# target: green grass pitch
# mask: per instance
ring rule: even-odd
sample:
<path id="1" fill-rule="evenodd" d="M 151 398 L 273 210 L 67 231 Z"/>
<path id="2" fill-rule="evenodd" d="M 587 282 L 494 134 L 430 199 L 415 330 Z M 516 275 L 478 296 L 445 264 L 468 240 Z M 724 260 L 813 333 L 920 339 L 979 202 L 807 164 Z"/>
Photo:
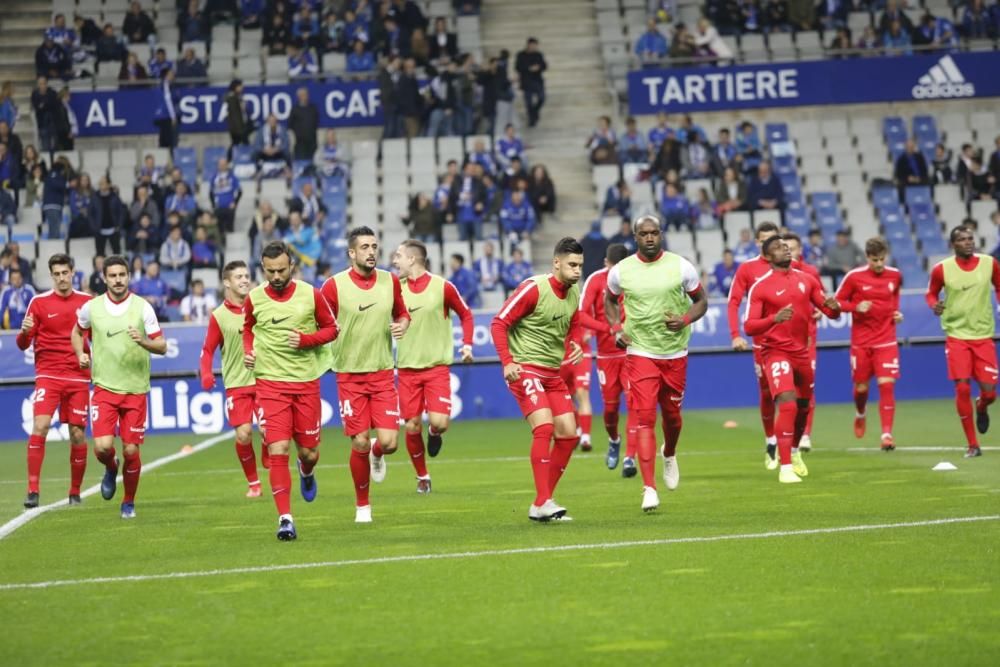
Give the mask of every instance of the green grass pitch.
<path id="1" fill-rule="evenodd" d="M 118 502 L 90 496 L 81 507 L 49 511 L 0 541 L 0 665 L 622 665 L 1000 665 L 1000 451 L 990 449 L 978 460 L 962 460 L 961 434 L 951 401 L 906 402 L 898 407 L 895 454 L 877 452 L 877 410 L 873 406 L 869 437 L 857 442 L 851 432 L 852 405 L 819 407 L 806 482 L 789 488 L 764 469 L 759 423 L 753 410 L 687 411 L 679 458 L 683 480 L 675 493 L 661 488 L 661 508 L 648 516 L 640 511 L 641 483 L 604 468 L 600 419 L 595 419 L 595 453 L 575 456 L 556 495 L 576 520 L 570 523 L 533 524 L 525 517 L 532 498 L 527 426 L 521 421 L 456 423 L 431 467 L 433 494 L 419 497 L 404 446 L 390 460 L 387 481 L 373 488 L 374 525 L 355 526 L 346 439 L 334 429 L 324 432 L 317 502 L 304 504 L 295 487 L 292 503 L 300 538 L 292 544 L 275 541 L 275 510 L 267 492 L 258 500 L 244 499 L 245 483 L 229 440 L 143 475 L 134 522 L 118 519 Z M 24 492 L 24 444 L 0 445 L 0 524 L 18 515 Z M 49 444 L 43 475 L 42 503 L 62 499 L 68 485 L 67 445 Z M 153 436 L 143 448 L 147 462 L 206 438 Z M 209 572 L 204 576 L 96 583 L 81 579 Z M 11 588 L 11 584 L 59 580 L 71 583 L 43 588 Z M 85 485 L 99 482 L 100 466 L 91 458 Z M 991 516 L 976 522 L 920 524 L 931 520 Z M 955 472 L 931 472 L 943 459 L 958 465 Z M 738 429 L 722 429 L 725 419 L 738 420 Z M 798 532 L 861 526 L 865 530 Z"/>

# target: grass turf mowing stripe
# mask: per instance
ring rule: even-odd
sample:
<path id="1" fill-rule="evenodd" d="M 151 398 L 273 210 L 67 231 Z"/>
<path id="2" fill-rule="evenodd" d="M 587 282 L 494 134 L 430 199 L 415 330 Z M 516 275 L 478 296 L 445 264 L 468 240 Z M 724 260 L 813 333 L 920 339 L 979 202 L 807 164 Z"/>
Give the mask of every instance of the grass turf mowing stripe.
<path id="1" fill-rule="evenodd" d="M 188 452 L 181 451 L 143 464 L 142 471 L 146 473 L 173 462 L 209 448 L 234 436 L 236 431 L 227 431 L 207 439 L 196 445 Z M 64 498 L 58 501 L 29 510 L 0 526 L 0 541 L 32 520 L 51 510 L 68 505 L 68 498 Z M 81 498 L 89 497 L 100 491 L 100 483 L 81 491 Z M 118 476 L 118 482 L 122 481 L 122 477 Z"/>
<path id="2" fill-rule="evenodd" d="M 573 551 L 618 549 L 634 547 L 750 540 L 817 535 L 902 529 L 1000 520 L 1000 515 L 983 515 L 880 524 L 865 524 L 848 526 L 707 536 L 699 536 L 600 543 L 578 544 L 445 553 L 390 556 L 377 558 L 290 564 L 139 575 L 0 584 L 0 591 L 7 591 L 114 583 L 129 583 L 162 580 L 210 577 L 237 574 L 267 573 L 284 571 L 435 560 L 464 559 Z"/>

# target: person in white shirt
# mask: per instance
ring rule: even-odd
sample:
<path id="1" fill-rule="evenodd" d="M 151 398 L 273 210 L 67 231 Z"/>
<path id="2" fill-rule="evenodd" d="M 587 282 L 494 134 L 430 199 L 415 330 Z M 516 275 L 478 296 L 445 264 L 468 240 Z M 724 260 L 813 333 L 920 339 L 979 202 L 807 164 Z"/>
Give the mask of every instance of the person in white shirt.
<path id="1" fill-rule="evenodd" d="M 198 278 L 191 282 L 191 292 L 182 299 L 179 308 L 184 321 L 206 324 L 211 314 L 218 304 L 214 292 L 206 292 L 204 282 Z"/>
<path id="2" fill-rule="evenodd" d="M 180 225 L 176 225 L 170 228 L 169 236 L 163 243 L 160 249 L 159 256 L 160 264 L 165 268 L 172 270 L 182 270 L 187 268 L 191 261 L 191 249 L 189 244 L 182 236 L 182 231 Z"/>

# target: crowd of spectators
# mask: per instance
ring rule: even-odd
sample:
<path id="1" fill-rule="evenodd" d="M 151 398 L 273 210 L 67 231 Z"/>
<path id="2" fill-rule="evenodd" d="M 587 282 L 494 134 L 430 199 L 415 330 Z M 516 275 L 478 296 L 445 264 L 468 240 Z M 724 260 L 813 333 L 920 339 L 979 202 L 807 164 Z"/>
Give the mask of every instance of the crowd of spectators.
<path id="1" fill-rule="evenodd" d="M 961 146 L 957 156 L 943 143 L 938 143 L 930 160 L 919 150 L 915 141 L 909 140 L 903 153 L 899 155 L 894 164 L 893 179 L 902 194 L 905 187 L 957 183 L 961 188 L 966 203 L 978 200 L 1000 200 L 1000 136 L 996 136 L 991 152 L 967 142 Z"/>

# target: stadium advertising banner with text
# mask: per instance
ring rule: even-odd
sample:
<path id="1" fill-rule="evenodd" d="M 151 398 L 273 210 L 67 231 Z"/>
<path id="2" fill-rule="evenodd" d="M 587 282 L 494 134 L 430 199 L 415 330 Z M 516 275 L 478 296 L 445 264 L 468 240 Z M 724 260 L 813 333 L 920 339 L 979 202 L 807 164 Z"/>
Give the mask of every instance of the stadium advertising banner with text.
<path id="1" fill-rule="evenodd" d="M 286 121 L 296 102 L 296 90 L 301 87 L 308 88 L 311 101 L 318 107 L 320 127 L 380 126 L 383 122 L 379 88 L 374 81 L 324 83 L 309 81 L 289 85 L 245 86 L 244 95 L 251 119 L 259 126 L 271 112 L 281 121 Z M 161 95 L 158 87 L 110 91 L 74 92 L 70 102 L 79 122 L 81 137 L 141 134 L 150 134 L 158 131 L 154 124 L 153 109 L 158 105 Z M 180 132 L 226 132 L 227 106 L 225 100 L 226 88 L 222 87 L 174 88 L 178 96 L 177 110 L 180 120 Z"/>
<path id="2" fill-rule="evenodd" d="M 992 52 L 925 54 L 901 57 L 873 57 L 718 67 L 709 66 L 671 69 L 644 69 L 628 73 L 629 112 L 634 115 L 651 114 L 661 111 L 675 113 L 752 108 L 957 99 L 1000 96 L 1000 53 Z"/>

